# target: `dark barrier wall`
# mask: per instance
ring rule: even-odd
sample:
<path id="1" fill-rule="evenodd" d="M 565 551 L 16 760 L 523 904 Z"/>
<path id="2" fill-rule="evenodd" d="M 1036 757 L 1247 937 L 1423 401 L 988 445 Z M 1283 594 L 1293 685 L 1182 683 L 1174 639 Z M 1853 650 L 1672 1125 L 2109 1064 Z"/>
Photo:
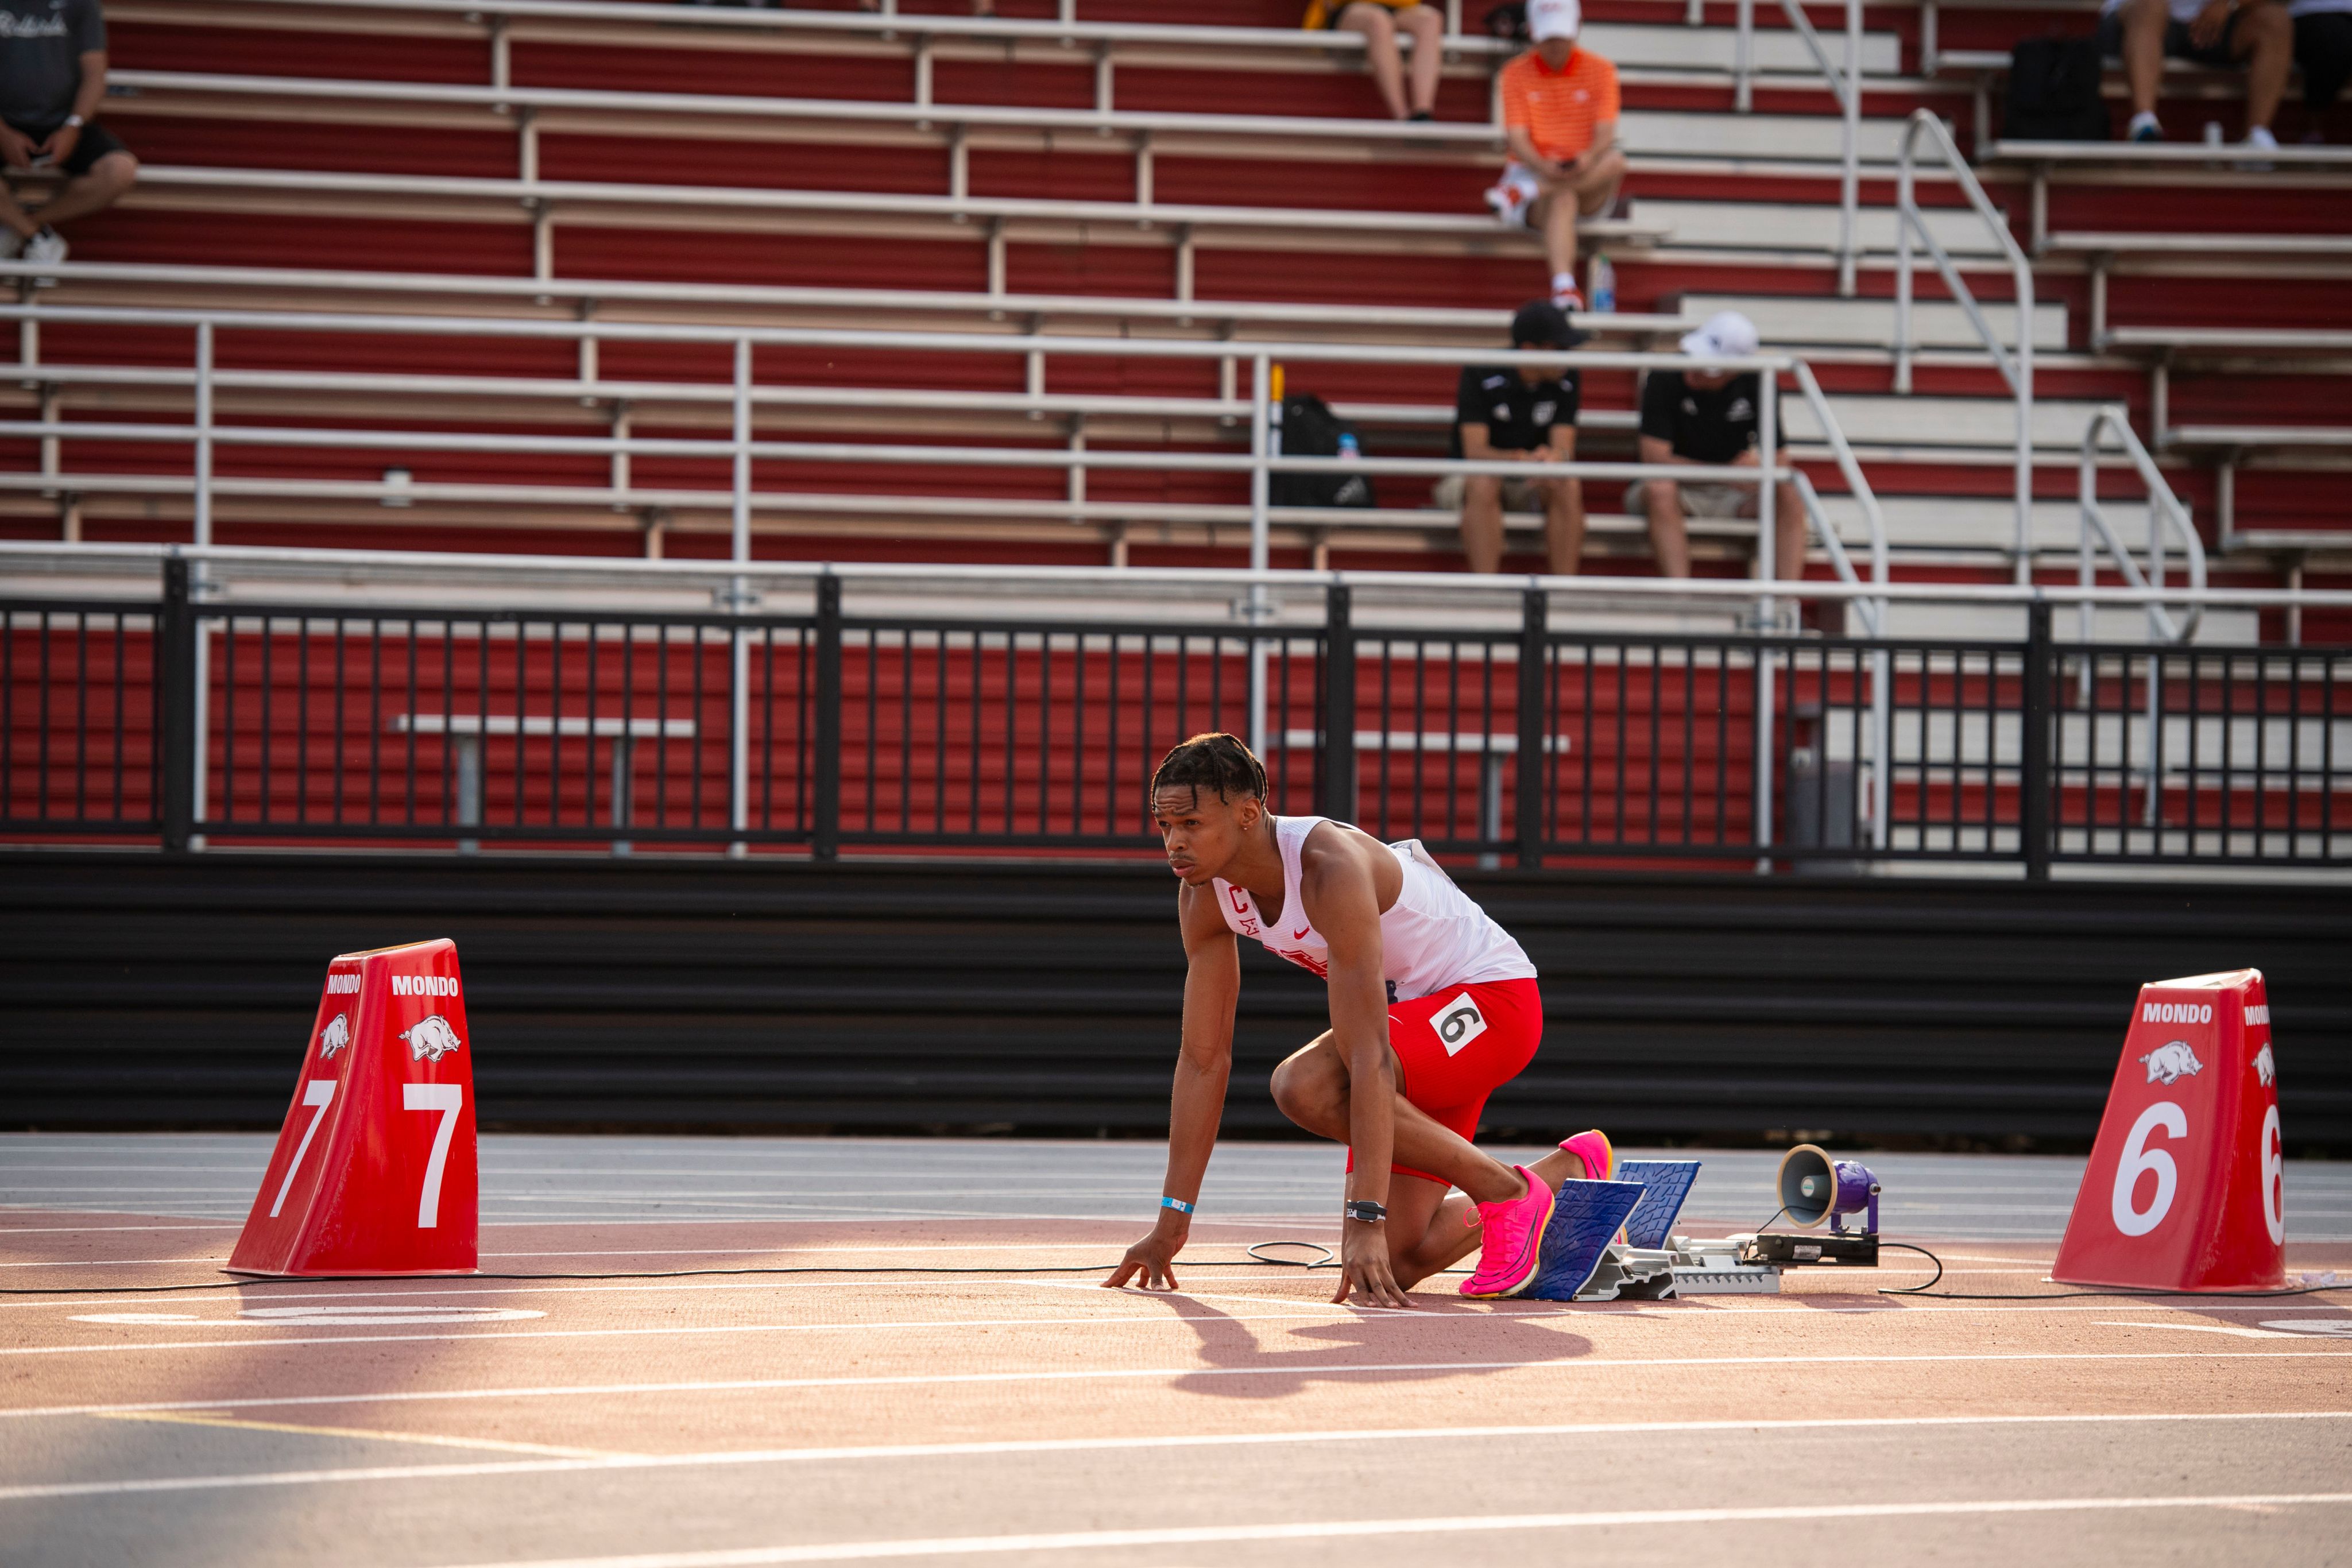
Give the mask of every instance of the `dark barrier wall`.
<path id="1" fill-rule="evenodd" d="M 0 859 L 0 1124 L 14 1126 L 275 1126 L 284 1113 L 327 960 L 337 953 L 446 935 L 459 944 L 486 1124 L 842 1129 L 1001 1128 L 1056 1134 L 1163 1128 L 1182 976 L 1170 878 L 1154 865 L 740 862 L 221 853 L 181 857 L 39 852 Z M 1536 1065 L 1490 1105 L 1488 1127 L 1551 1135 L 1597 1123 L 1623 1136 L 1781 1131 L 2084 1141 L 2094 1133 L 2137 983 L 2252 964 L 2269 977 L 2289 1146 L 2352 1148 L 2352 903 L 2342 887 L 1601 875 L 1500 872 L 1460 878 L 1524 942 L 1544 974 L 1548 1032 Z M 1275 1061 L 1324 1028 L 1320 986 L 1248 946 L 1229 1128 L 1280 1129 L 1264 1083 Z"/>

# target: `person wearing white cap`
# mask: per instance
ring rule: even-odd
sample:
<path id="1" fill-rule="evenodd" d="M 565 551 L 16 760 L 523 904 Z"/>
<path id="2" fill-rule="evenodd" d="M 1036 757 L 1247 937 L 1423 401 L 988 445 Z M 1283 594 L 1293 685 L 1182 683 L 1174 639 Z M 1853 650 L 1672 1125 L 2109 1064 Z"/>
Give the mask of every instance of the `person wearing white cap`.
<path id="1" fill-rule="evenodd" d="M 1579 0 L 1528 0 L 1527 17 L 1533 47 L 1507 64 L 1496 87 L 1511 159 L 1497 184 L 1486 193 L 1487 204 L 1503 223 L 1535 229 L 1544 237 L 1554 303 L 1570 311 L 1585 308 L 1574 275 L 1578 253 L 1577 220 L 1610 209 L 1626 172 L 1626 162 L 1615 141 L 1621 94 L 1614 65 L 1577 43 L 1581 20 Z"/>
<path id="2" fill-rule="evenodd" d="M 1660 574 L 1679 579 L 1691 575 L 1686 516 L 1720 518 L 1759 516 L 1760 486 L 1706 476 L 1706 471 L 1758 465 L 1760 378 L 1755 371 L 1652 369 L 1643 390 L 1639 424 L 1639 460 L 1645 465 L 1698 469 L 1689 479 L 1642 480 L 1627 487 L 1625 509 L 1645 514 Z M 1697 359 L 1745 358 L 1757 354 L 1760 342 L 1754 323 L 1738 311 L 1725 310 L 1680 340 L 1681 351 Z M 1776 576 L 1793 578 L 1802 573 L 1807 534 L 1801 499 L 1792 483 L 1783 482 L 1778 487 L 1775 508 Z"/>

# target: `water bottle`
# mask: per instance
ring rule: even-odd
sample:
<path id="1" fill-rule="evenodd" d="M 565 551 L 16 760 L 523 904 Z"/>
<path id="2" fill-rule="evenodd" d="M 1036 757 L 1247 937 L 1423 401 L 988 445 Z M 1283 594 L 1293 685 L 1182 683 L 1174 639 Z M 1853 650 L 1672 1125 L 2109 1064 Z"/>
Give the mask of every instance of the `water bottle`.
<path id="1" fill-rule="evenodd" d="M 1595 254 L 1591 262 L 1591 308 L 1594 313 L 1609 314 L 1615 312 L 1617 300 L 1613 266 L 1605 256 Z"/>
<path id="2" fill-rule="evenodd" d="M 1360 444 L 1356 436 L 1352 432 L 1344 432 L 1339 435 L 1338 455 L 1342 460 L 1353 460 L 1360 455 Z"/>

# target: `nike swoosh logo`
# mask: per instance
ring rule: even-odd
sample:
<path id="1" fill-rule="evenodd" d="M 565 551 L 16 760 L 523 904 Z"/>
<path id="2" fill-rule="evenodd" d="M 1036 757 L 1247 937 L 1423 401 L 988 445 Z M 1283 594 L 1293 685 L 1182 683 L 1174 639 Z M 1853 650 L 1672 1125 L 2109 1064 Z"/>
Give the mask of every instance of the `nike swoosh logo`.
<path id="1" fill-rule="evenodd" d="M 1292 934 L 1293 940 L 1300 940 L 1305 938 L 1312 927 L 1301 929 Z"/>

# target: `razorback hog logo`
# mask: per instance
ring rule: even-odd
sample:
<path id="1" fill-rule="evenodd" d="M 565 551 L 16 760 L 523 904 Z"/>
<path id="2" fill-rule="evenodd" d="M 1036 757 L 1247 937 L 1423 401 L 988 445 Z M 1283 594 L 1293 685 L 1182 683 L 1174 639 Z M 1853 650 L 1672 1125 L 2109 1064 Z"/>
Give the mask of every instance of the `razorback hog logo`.
<path id="1" fill-rule="evenodd" d="M 320 1038 L 321 1060 L 331 1059 L 350 1043 L 350 1032 L 348 1014 L 339 1012 L 325 1028 Z"/>
<path id="2" fill-rule="evenodd" d="M 460 1050 L 462 1043 L 446 1019 L 441 1014 L 428 1016 L 400 1034 L 398 1038 L 408 1041 L 413 1059 L 437 1062 L 445 1054 Z"/>
<path id="3" fill-rule="evenodd" d="M 2202 1063 L 2196 1058 L 2186 1041 L 2176 1040 L 2137 1059 L 2147 1068 L 2147 1082 L 2170 1085 L 2184 1076 L 2192 1076 L 2201 1070 Z"/>
<path id="4" fill-rule="evenodd" d="M 2271 1047 L 2266 1044 L 2254 1055 L 2253 1063 L 2260 1083 L 2264 1087 L 2273 1086 L 2275 1080 L 2275 1065 Z"/>

